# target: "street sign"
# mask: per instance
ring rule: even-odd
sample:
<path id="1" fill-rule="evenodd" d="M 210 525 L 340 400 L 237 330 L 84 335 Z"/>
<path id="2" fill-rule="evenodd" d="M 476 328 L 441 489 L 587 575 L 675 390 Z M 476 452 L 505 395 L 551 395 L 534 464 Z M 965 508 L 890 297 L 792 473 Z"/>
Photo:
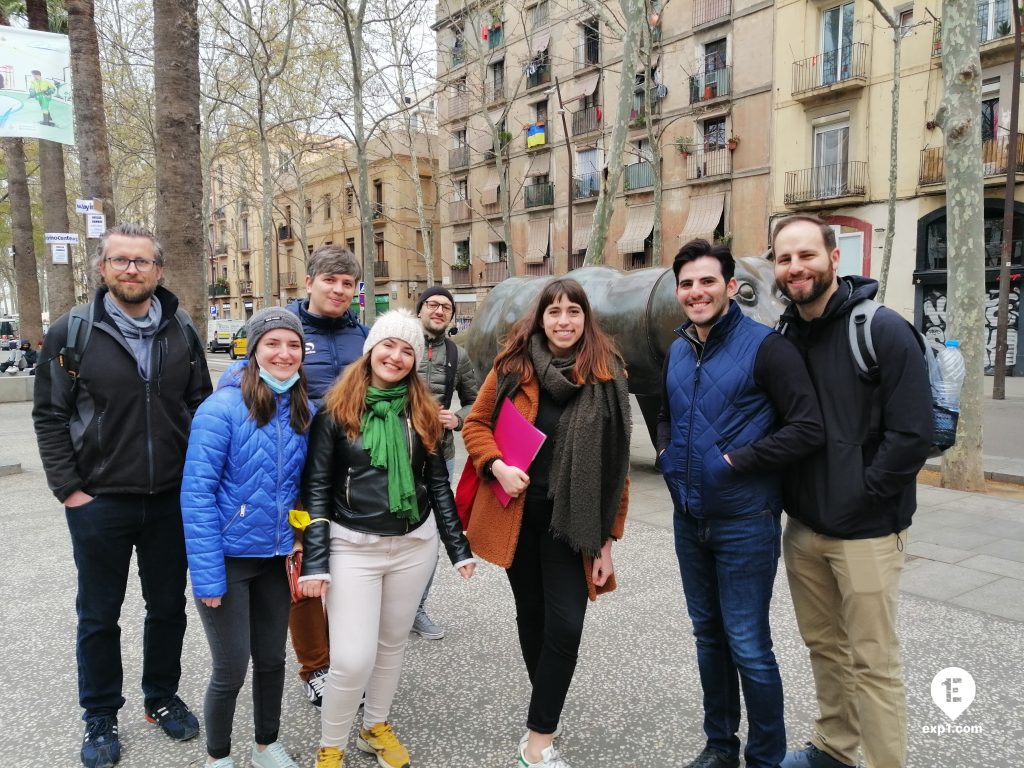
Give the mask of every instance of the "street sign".
<path id="1" fill-rule="evenodd" d="M 218 313 L 218 309 L 215 305 L 211 305 L 209 308 L 211 317 L 217 317 Z"/>

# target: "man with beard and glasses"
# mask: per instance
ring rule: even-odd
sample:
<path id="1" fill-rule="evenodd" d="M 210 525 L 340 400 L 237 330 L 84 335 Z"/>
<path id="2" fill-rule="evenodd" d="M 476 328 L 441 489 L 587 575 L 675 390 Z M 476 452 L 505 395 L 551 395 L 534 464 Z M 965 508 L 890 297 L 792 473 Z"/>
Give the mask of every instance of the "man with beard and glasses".
<path id="1" fill-rule="evenodd" d="M 149 231 L 134 224 L 120 224 L 102 235 L 94 265 L 102 282 L 91 305 L 91 329 L 76 325 L 75 339 L 69 340 L 72 312 L 57 319 L 45 337 L 34 394 L 33 420 L 42 462 L 50 489 L 64 505 L 78 574 L 76 647 L 80 704 L 86 725 L 80 756 L 86 768 L 113 766 L 121 758 L 116 716 L 124 703 L 119 620 L 134 549 L 146 608 L 143 655 L 142 688 L 146 718 L 175 740 L 187 740 L 198 734 L 198 721 L 177 695 L 185 624 L 186 556 L 179 495 L 191 418 L 211 389 L 210 375 L 193 327 L 178 317 L 178 298 L 159 285 L 163 264 L 162 248 Z"/>
<path id="2" fill-rule="evenodd" d="M 799 629 L 810 655 L 819 711 L 813 734 L 803 750 L 788 753 L 781 768 L 839 768 L 857 765 L 859 749 L 870 767 L 901 768 L 907 764 L 906 701 L 896 629 L 898 590 L 909 526 L 916 507 L 916 476 L 929 454 L 932 432 L 930 384 L 919 336 L 906 320 L 887 307 L 879 307 L 871 323 L 877 367 L 864 377 L 855 362 L 850 337 L 851 312 L 876 294 L 878 282 L 859 276 L 837 277 L 840 254 L 832 227 L 813 216 L 793 216 L 779 221 L 773 234 L 776 285 L 792 302 L 780 319 L 780 328 L 801 352 L 815 386 L 825 426 L 825 447 L 792 466 L 784 486 L 784 506 L 789 518 L 783 538 L 784 559 Z"/>
<path id="3" fill-rule="evenodd" d="M 697 648 L 697 660 L 703 693 L 705 749 L 684 768 L 738 768 L 741 689 L 749 730 L 743 757 L 748 768 L 776 768 L 786 751 L 782 682 L 772 646 L 769 612 L 780 551 L 783 469 L 823 444 L 821 416 L 807 371 L 793 345 L 766 326 L 746 317 L 732 298 L 736 294 L 735 263 L 728 247 L 697 239 L 684 244 L 673 262 L 677 298 L 688 319 L 679 329 L 664 364 L 663 401 L 657 432 L 658 463 L 672 496 L 676 552 Z"/>

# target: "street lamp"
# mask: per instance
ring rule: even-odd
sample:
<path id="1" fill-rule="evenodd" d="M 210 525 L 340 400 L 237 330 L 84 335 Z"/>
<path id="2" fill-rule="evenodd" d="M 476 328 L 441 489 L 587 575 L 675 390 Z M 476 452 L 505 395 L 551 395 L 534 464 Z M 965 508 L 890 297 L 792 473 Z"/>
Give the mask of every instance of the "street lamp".
<path id="1" fill-rule="evenodd" d="M 568 161 L 568 176 L 569 180 L 567 216 L 567 271 L 569 271 L 572 257 L 573 239 L 573 206 L 575 179 L 573 173 L 573 165 L 572 148 L 570 142 L 566 119 L 566 111 L 560 90 L 559 78 L 555 75 L 554 86 L 546 90 L 546 94 L 554 93 L 557 97 L 559 106 L 558 111 L 562 122 Z"/>

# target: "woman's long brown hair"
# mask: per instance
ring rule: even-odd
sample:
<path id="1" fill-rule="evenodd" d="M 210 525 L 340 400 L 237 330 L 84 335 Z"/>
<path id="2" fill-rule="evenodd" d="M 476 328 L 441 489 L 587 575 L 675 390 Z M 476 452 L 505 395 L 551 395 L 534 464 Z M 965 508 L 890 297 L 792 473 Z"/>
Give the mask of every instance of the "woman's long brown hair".
<path id="1" fill-rule="evenodd" d="M 585 291 L 580 283 L 570 278 L 561 278 L 550 281 L 543 289 L 529 312 L 513 326 L 505 340 L 502 349 L 495 358 L 494 367 L 498 374 L 517 376 L 521 384 L 531 381 L 534 375 L 533 367 L 528 351 L 529 339 L 535 333 L 543 333 L 543 317 L 547 307 L 565 297 L 582 308 L 584 315 L 583 333 L 575 348 L 576 359 L 572 377 L 576 384 L 603 382 L 613 379 L 615 375 L 613 361 L 624 364 L 613 339 L 602 330 L 594 314 Z"/>
<path id="2" fill-rule="evenodd" d="M 349 440 L 355 442 L 361 431 L 361 422 L 366 409 L 366 395 L 371 379 L 370 353 L 366 353 L 348 366 L 338 381 L 330 388 L 324 399 L 324 407 L 337 424 L 343 427 Z M 413 427 L 428 452 L 434 451 L 443 432 L 437 402 L 414 367 L 404 380 L 408 385 L 408 401 Z"/>
<path id="3" fill-rule="evenodd" d="M 274 393 L 259 377 L 260 367 L 254 355 L 248 358 L 248 363 L 243 370 L 240 383 L 243 400 L 258 427 L 265 426 L 273 417 L 277 409 Z M 302 434 L 308 431 L 312 419 L 307 392 L 307 381 L 304 371 L 300 366 L 299 379 L 290 390 L 290 423 L 296 433 Z"/>

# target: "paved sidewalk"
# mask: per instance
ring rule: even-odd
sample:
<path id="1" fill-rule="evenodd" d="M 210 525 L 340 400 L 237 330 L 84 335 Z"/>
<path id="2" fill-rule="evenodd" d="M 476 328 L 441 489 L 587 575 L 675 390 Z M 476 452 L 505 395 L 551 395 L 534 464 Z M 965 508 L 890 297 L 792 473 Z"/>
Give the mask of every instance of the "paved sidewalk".
<path id="1" fill-rule="evenodd" d="M 908 693 L 911 768 L 1000 768 L 1019 765 L 1024 723 L 1022 659 L 1024 655 L 1024 504 L 921 486 L 919 511 L 911 533 L 899 615 Z M 621 589 L 597 602 L 589 611 L 579 665 L 566 707 L 562 752 L 575 768 L 678 768 L 702 748 L 700 696 L 693 643 L 674 556 L 667 491 L 653 469 L 653 449 L 641 427 L 633 440 L 634 488 L 626 537 L 614 550 Z M 0 575 L 4 598 L 0 626 L 0 750 L 8 767 L 76 766 L 81 735 L 74 660 L 74 573 L 63 510 L 47 491 L 31 428 L 28 403 L 0 404 L 0 451 L 23 464 L 23 474 L 0 478 L 0 519 L 6 537 Z M 519 656 L 510 590 L 501 571 L 486 565 L 466 584 L 442 563 L 430 601 L 431 615 L 449 630 L 443 641 L 412 639 L 392 720 L 419 768 L 512 768 L 515 743 L 523 730 L 528 686 Z M 204 761 L 203 741 L 175 744 L 143 722 L 139 677 L 143 607 L 136 578 L 129 585 L 122 622 L 127 703 L 120 716 L 125 768 L 201 766 Z M 774 636 L 785 687 L 789 744 L 797 747 L 810 731 L 816 709 L 806 652 L 797 633 L 785 578 L 780 568 L 772 614 Z M 319 730 L 318 715 L 291 674 L 285 692 L 282 740 L 303 767 L 311 765 Z M 930 685 L 936 673 L 950 665 L 965 668 L 976 678 L 978 694 L 974 704 L 954 724 L 931 702 Z M 209 672 L 209 649 L 191 603 L 181 696 L 199 712 Z M 241 695 L 235 723 L 237 765 L 246 766 L 252 725 L 249 685 Z M 353 749 L 346 756 L 347 768 L 371 768 L 375 761 Z M 970 728 L 974 733 L 926 733 L 942 724 Z"/>

